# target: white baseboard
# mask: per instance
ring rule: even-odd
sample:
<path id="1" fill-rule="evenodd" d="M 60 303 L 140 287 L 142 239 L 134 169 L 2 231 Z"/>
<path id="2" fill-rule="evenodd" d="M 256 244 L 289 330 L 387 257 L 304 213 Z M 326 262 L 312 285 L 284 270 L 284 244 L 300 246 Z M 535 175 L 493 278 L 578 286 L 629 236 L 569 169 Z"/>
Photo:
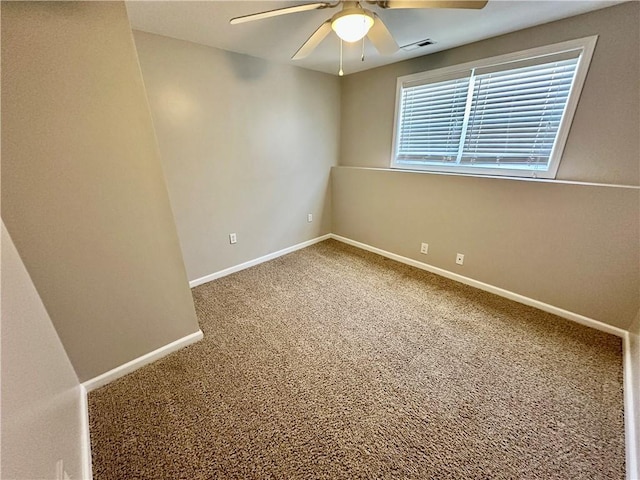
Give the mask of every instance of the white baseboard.
<path id="1" fill-rule="evenodd" d="M 81 433 L 81 460 L 82 464 L 81 469 L 82 480 L 93 480 L 92 471 L 91 439 L 90 438 L 89 421 L 88 400 L 87 396 L 88 394 L 87 390 L 83 384 L 80 384 L 79 388 L 80 394 L 81 417 L 80 421 Z"/>
<path id="2" fill-rule="evenodd" d="M 624 338 L 627 332 L 623 329 L 612 326 L 600 321 L 572 312 L 545 303 L 483 282 L 409 258 L 386 251 L 339 235 L 331 234 L 331 238 L 339 241 L 380 255 L 397 261 L 471 286 L 523 304 L 528 305 L 573 321 L 592 328 Z"/>
<path id="3" fill-rule="evenodd" d="M 200 330 L 188 335 L 157 349 L 98 376 L 82 383 L 88 393 L 107 384 L 112 381 L 136 370 L 169 354 L 198 341 L 203 338 L 203 332 Z"/>
<path id="4" fill-rule="evenodd" d="M 640 472 L 638 462 L 638 450 L 639 444 L 634 422 L 635 415 L 640 413 L 637 407 L 640 400 L 634 398 L 631 380 L 632 371 L 629 333 L 623 329 L 611 326 L 603 322 L 547 304 L 543 302 L 451 272 L 428 264 L 337 235 L 331 233 L 331 238 L 394 260 L 474 287 L 556 315 L 561 317 L 592 328 L 621 337 L 623 341 L 624 402 L 625 422 L 625 441 L 627 480 L 640 480 Z"/>
<path id="5" fill-rule="evenodd" d="M 638 454 L 640 446 L 638 439 L 638 435 L 640 432 L 636 432 L 635 425 L 635 421 L 636 415 L 640 415 L 640 398 L 635 398 L 634 385 L 632 379 L 633 372 L 630 335 L 628 331 L 623 338 L 624 403 L 625 437 L 626 462 L 627 480 L 636 480 L 640 479 L 640 468 Z"/>
<path id="6" fill-rule="evenodd" d="M 366 250 L 397 261 L 471 286 L 559 316 L 604 332 L 612 334 L 622 338 L 627 334 L 626 330 L 612 326 L 600 321 L 536 300 L 483 282 L 406 257 L 399 255 L 344 237 L 331 233 L 313 239 L 284 249 L 202 277 L 189 282 L 189 286 L 192 288 L 273 259 L 331 238 L 350 245 Z"/>
<path id="7" fill-rule="evenodd" d="M 192 288 L 214 280 L 265 262 L 312 245 L 331 238 L 331 234 L 327 234 L 322 236 L 321 236 L 266 255 L 213 273 L 188 282 L 191 289 Z"/>
<path id="8" fill-rule="evenodd" d="M 189 282 L 191 288 L 273 259 L 331 238 L 336 240 L 391 259 L 471 286 L 559 316 L 583 325 L 621 337 L 623 342 L 624 398 L 627 480 L 640 480 L 638 450 L 639 444 L 634 422 L 635 414 L 640 414 L 640 409 L 635 408 L 640 399 L 635 399 L 631 386 L 631 374 L 632 370 L 629 333 L 621 328 L 614 327 L 599 321 L 483 282 L 406 257 L 389 252 L 348 238 L 333 234 L 328 234 L 208 275 Z M 80 385 L 82 411 L 83 415 L 81 425 L 84 441 L 82 455 L 84 480 L 92 480 L 92 474 L 87 395 L 91 391 L 100 387 L 137 369 L 199 340 L 203 338 L 203 332 L 199 330 L 101 375 L 85 382 Z"/>

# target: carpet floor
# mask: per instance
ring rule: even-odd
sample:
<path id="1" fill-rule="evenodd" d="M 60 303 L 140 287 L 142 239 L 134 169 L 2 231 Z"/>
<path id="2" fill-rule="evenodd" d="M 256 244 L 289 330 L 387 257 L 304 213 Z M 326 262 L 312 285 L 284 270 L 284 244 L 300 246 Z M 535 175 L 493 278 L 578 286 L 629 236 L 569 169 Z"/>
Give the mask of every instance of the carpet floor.
<path id="1" fill-rule="evenodd" d="M 95 480 L 188 479 L 623 479 L 625 469 L 621 339 L 568 321 L 558 317 L 331 240 L 194 288 L 193 297 L 205 339 L 89 394 L 90 425 Z"/>

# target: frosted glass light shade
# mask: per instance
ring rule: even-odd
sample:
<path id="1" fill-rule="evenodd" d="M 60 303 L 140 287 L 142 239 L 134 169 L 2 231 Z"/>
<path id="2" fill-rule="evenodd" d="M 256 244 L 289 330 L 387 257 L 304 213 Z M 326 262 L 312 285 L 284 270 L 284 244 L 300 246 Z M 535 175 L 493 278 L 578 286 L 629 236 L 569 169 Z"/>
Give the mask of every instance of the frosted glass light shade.
<path id="1" fill-rule="evenodd" d="M 347 42 L 354 42 L 360 40 L 366 35 L 373 24 L 374 20 L 372 16 L 363 10 L 359 9 L 355 9 L 351 11 L 346 10 L 335 16 L 331 24 L 332 28 L 341 39 Z"/>

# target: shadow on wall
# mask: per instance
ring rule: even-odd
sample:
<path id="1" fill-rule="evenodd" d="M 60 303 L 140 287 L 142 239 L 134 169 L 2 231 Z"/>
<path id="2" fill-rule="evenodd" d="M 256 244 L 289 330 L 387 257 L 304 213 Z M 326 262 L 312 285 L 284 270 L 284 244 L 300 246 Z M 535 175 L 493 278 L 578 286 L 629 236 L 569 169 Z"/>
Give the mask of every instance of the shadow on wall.
<path id="1" fill-rule="evenodd" d="M 253 80 L 261 78 L 269 71 L 269 62 L 265 60 L 258 58 L 232 52 L 222 50 L 229 66 L 238 78 L 246 80 Z M 249 59 L 252 61 L 247 61 Z"/>

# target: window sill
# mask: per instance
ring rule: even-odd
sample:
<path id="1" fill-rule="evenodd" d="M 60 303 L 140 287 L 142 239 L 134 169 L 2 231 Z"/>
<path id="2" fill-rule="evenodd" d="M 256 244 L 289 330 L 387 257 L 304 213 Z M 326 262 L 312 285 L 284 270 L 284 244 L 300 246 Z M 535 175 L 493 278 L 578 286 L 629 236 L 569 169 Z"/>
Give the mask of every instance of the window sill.
<path id="1" fill-rule="evenodd" d="M 333 168 L 339 168 L 359 170 L 366 170 L 397 173 L 402 174 L 412 174 L 461 177 L 479 178 L 486 179 L 510 181 L 515 181 L 564 185 L 572 185 L 591 186 L 613 188 L 633 189 L 640 190 L 640 185 L 611 184 L 592 182 L 576 181 L 557 179 L 531 178 L 529 177 L 516 177 L 492 175 L 483 175 L 452 172 L 442 172 L 393 168 L 371 167 L 364 167 L 343 165 L 339 165 Z"/>

